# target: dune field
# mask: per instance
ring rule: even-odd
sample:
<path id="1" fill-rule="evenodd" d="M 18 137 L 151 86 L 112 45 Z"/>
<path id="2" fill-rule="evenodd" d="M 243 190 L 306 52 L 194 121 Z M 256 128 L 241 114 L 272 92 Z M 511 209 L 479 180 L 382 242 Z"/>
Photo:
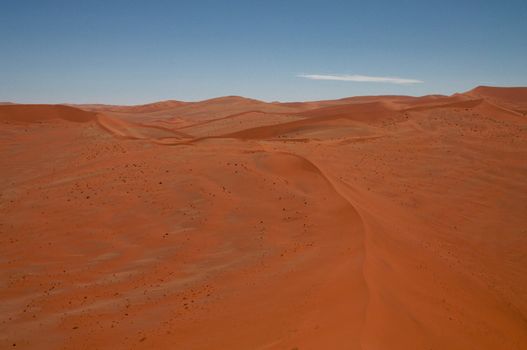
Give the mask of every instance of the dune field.
<path id="1" fill-rule="evenodd" d="M 527 88 L 482 87 L 450 96 L 373 96 L 309 102 L 266 102 L 234 96 L 195 102 L 167 101 L 140 106 L 0 104 L 0 349 L 283 349 L 442 350 L 527 349 Z"/>

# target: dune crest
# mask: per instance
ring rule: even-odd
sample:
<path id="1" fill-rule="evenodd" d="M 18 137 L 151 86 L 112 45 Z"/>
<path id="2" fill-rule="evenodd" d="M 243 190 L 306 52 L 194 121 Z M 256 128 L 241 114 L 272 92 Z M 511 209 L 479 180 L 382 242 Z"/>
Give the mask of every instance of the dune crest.
<path id="1" fill-rule="evenodd" d="M 527 114 L 527 87 L 501 87 L 479 86 L 465 93 L 465 95 L 479 98 L 483 98 L 490 102 Z"/>
<path id="2" fill-rule="evenodd" d="M 74 122 L 87 122 L 95 120 L 95 114 L 90 112 L 83 111 L 75 108 L 62 105 L 30 105 L 9 104 L 5 105 L 0 105 L 0 120 L 6 122 L 15 122 L 30 123 L 43 122 L 51 120 L 64 120 Z"/>

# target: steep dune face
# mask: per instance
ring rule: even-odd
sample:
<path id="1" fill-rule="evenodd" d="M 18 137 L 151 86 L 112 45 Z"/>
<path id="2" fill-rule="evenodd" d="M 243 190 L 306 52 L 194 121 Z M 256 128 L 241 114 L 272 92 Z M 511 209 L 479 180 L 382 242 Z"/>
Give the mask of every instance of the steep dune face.
<path id="1" fill-rule="evenodd" d="M 354 136 L 363 136 L 375 133 L 374 127 L 383 123 L 392 122 L 396 119 L 403 117 L 400 112 L 391 108 L 380 102 L 373 102 L 371 103 L 339 105 L 319 108 L 295 114 L 303 119 L 267 126 L 252 128 L 225 135 L 222 136 L 244 139 L 275 139 L 277 138 L 288 139 L 294 138 L 299 139 L 331 139 Z"/>
<path id="2" fill-rule="evenodd" d="M 446 96 L 365 98 L 306 106 L 297 105 L 256 112 L 251 108 L 262 103 L 233 97 L 210 102 L 212 118 L 201 104 L 193 122 L 190 106 L 185 106 L 189 124 L 154 121 L 146 114 L 97 114 L 91 123 L 76 123 L 78 110 L 54 106 L 24 107 L 0 123 L 0 262 L 0 348 L 53 349 L 359 349 L 363 350 L 452 349 L 527 349 L 527 220 L 527 131 L 523 114 L 484 96 Z"/>
<path id="3" fill-rule="evenodd" d="M 105 130 L 117 137 L 133 139 L 142 139 L 155 140 L 167 138 L 180 140 L 183 139 L 189 139 L 190 137 L 183 133 L 159 126 L 140 124 L 120 119 L 121 118 L 111 117 L 100 113 L 97 117 L 98 124 Z"/>
<path id="4" fill-rule="evenodd" d="M 0 122 L 9 123 L 19 123 L 23 124 L 46 123 L 62 121 L 78 123 L 95 122 L 104 130 L 117 137 L 132 139 L 137 139 L 154 140 L 166 138 L 175 139 L 187 139 L 191 137 L 183 133 L 156 125 L 147 125 L 125 120 L 99 113 L 85 111 L 75 108 L 63 105 L 27 105 L 13 104 L 0 106 Z"/>
<path id="5" fill-rule="evenodd" d="M 0 121 L 7 122 L 14 122 L 31 123 L 48 121 L 53 120 L 64 120 L 74 122 L 87 122 L 95 120 L 95 114 L 70 107 L 61 105 L 26 105 L 14 104 L 12 105 L 0 105 Z"/>
<path id="6" fill-rule="evenodd" d="M 480 86 L 466 93 L 467 96 L 479 98 L 483 98 L 490 102 L 522 112 L 523 114 L 527 113 L 527 87 L 498 87 Z"/>
<path id="7" fill-rule="evenodd" d="M 247 111 L 226 116 L 226 117 L 194 123 L 180 127 L 176 127 L 177 131 L 186 133 L 196 137 L 212 137 L 224 135 L 236 132 L 243 132 L 250 129 L 265 126 L 271 126 L 285 123 L 293 121 L 305 119 L 303 116 L 293 114 L 273 113 L 269 113 L 257 111 Z"/>

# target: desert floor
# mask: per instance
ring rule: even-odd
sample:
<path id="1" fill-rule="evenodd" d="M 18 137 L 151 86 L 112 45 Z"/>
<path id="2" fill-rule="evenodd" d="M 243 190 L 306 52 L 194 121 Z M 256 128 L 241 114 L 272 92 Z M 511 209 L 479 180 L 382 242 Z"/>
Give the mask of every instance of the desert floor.
<path id="1" fill-rule="evenodd" d="M 299 103 L 268 103 L 234 96 L 192 103 L 169 101 L 134 107 L 95 105 L 0 105 L 0 349 L 317 349 L 410 350 L 527 349 L 527 88 L 478 88 L 463 94 L 421 97 L 385 96 Z"/>

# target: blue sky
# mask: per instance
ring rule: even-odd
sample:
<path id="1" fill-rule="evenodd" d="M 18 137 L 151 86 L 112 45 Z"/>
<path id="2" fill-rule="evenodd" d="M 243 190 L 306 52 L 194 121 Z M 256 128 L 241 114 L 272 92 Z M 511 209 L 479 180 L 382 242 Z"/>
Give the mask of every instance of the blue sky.
<path id="1" fill-rule="evenodd" d="M 358 95 L 389 94 L 422 95 L 432 93 L 449 94 L 470 89 L 478 85 L 527 86 L 527 1 L 423 1 L 294 1 L 236 1 L 86 0 L 50 1 L 0 0 L 0 101 L 35 103 L 96 103 L 135 104 L 167 99 L 197 100 L 226 95 L 239 95 L 271 101 L 312 100 Z"/>

